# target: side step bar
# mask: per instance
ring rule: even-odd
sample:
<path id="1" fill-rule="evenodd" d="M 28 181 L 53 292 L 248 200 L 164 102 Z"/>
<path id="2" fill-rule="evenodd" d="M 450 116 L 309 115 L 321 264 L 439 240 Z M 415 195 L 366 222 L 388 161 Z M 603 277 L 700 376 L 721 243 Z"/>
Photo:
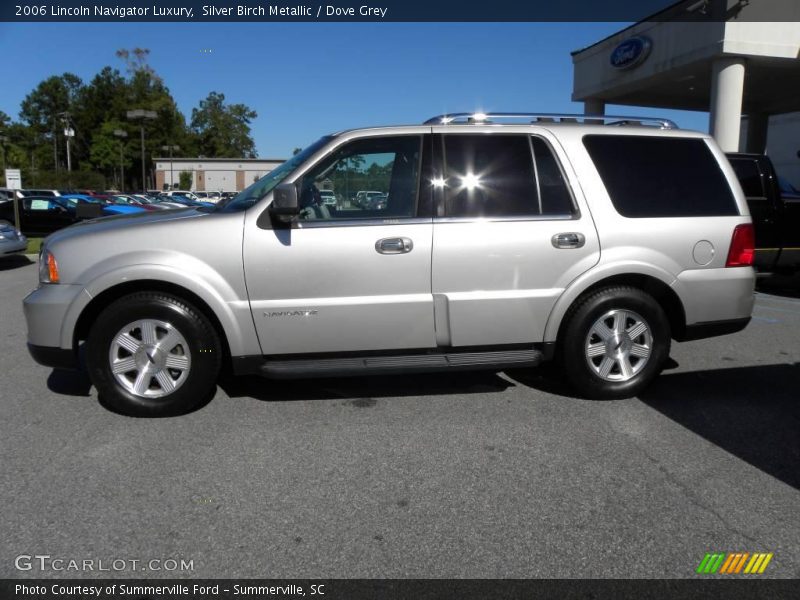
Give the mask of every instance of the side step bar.
<path id="1" fill-rule="evenodd" d="M 258 374 L 268 378 L 283 379 L 345 376 L 459 370 L 475 370 L 479 369 L 496 370 L 512 368 L 534 367 L 542 361 L 543 355 L 541 351 L 534 349 L 436 354 L 425 354 L 342 358 L 265 360 L 258 370 Z"/>

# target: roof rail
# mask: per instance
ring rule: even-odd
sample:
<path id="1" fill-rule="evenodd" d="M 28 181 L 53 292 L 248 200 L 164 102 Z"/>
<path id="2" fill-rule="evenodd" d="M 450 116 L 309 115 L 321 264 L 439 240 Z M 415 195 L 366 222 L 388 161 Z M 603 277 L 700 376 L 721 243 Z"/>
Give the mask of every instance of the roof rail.
<path id="1" fill-rule="evenodd" d="M 620 126 L 628 125 L 657 126 L 663 129 L 678 129 L 677 125 L 671 120 L 653 117 L 603 115 L 552 113 L 507 113 L 499 112 L 497 113 L 453 113 L 436 116 L 424 122 L 425 125 L 472 124 L 484 124 L 491 123 L 496 119 L 509 119 L 526 120 L 533 124 L 544 123 L 575 123 L 579 122 L 592 123 Z"/>

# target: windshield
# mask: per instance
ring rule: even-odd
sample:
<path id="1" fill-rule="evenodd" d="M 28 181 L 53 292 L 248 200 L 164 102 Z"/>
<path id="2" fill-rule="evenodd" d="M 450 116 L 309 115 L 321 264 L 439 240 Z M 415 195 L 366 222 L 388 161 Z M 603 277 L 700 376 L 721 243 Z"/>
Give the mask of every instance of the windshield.
<path id="1" fill-rule="evenodd" d="M 220 201 L 216 206 L 216 210 L 228 212 L 234 212 L 246 210 L 264 197 L 315 153 L 330 141 L 333 137 L 325 136 L 289 159 L 278 167 L 270 172 L 250 186 L 231 198 Z"/>

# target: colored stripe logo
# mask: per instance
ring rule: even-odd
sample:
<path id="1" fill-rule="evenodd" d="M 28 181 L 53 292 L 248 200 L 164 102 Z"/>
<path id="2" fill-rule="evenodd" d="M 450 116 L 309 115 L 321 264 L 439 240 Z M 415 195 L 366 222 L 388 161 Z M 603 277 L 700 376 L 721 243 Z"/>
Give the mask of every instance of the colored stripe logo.
<path id="1" fill-rule="evenodd" d="M 696 573 L 701 574 L 763 574 L 774 555 L 773 553 L 761 553 L 733 552 L 731 553 L 706 553 L 703 559 L 697 568 Z"/>

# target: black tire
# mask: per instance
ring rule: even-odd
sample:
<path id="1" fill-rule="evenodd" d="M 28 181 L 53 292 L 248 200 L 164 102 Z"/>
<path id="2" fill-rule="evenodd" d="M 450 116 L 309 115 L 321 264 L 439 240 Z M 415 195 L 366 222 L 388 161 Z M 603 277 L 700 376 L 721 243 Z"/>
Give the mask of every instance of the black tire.
<path id="1" fill-rule="evenodd" d="M 558 359 L 571 385 L 583 396 L 593 399 L 616 399 L 634 397 L 644 390 L 661 371 L 670 351 L 671 337 L 669 322 L 661 306 L 648 294 L 637 288 L 622 286 L 614 286 L 596 290 L 579 299 L 569 311 L 558 345 Z M 603 337 L 596 332 L 605 332 L 601 326 L 610 324 L 610 336 Z M 615 333 L 616 323 L 621 323 L 623 333 Z M 638 323 L 643 323 L 647 330 L 643 331 Z M 649 349 L 647 358 L 637 354 L 643 354 Z"/>
<path id="2" fill-rule="evenodd" d="M 215 329 L 202 313 L 185 300 L 161 292 L 142 292 L 126 296 L 114 302 L 102 311 L 91 327 L 86 344 L 86 361 L 89 375 L 99 394 L 101 402 L 117 412 L 132 416 L 160 417 L 186 413 L 205 403 L 213 394 L 221 364 L 221 345 Z M 158 342 L 171 345 L 173 338 L 166 339 L 169 332 L 177 333 L 177 344 L 164 350 L 153 344 L 147 345 L 144 336 L 145 327 Z M 112 370 L 112 361 L 130 360 L 137 364 L 129 372 L 116 374 Z M 123 347 L 120 336 L 127 327 L 133 332 L 124 337 L 142 345 L 134 353 Z M 142 323 L 142 328 L 129 328 L 136 323 Z M 176 368 L 170 368 L 170 364 L 177 364 Z M 157 324 L 167 324 L 166 329 Z M 142 386 L 136 387 L 141 379 Z"/>

